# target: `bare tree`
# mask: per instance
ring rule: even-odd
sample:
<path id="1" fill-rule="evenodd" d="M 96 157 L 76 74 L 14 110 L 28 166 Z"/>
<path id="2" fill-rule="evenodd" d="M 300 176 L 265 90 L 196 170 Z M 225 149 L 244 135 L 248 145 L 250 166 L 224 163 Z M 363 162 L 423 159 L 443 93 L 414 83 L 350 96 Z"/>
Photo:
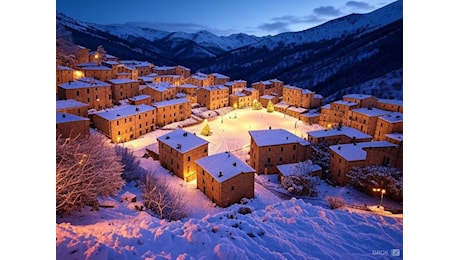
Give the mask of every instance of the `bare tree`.
<path id="1" fill-rule="evenodd" d="M 83 139 L 77 139 L 63 138 L 58 136 L 56 142 L 56 213 L 61 215 L 65 214 L 69 214 L 74 211 L 79 210 L 85 206 L 89 206 L 98 209 L 98 197 L 114 195 L 121 190 L 125 183 L 121 176 L 123 169 L 120 157 L 116 155 L 114 147 L 108 144 L 103 136 L 96 134 Z"/>
<path id="2" fill-rule="evenodd" d="M 106 57 L 107 53 L 103 46 L 101 45 L 100 44 L 97 48 L 96 52 L 97 54 L 97 61 L 100 65 L 101 61 L 107 60 L 106 59 Z"/>
<path id="3" fill-rule="evenodd" d="M 142 187 L 143 194 L 142 198 L 144 202 L 144 206 L 149 209 L 153 212 L 161 219 L 167 219 L 170 221 L 183 219 L 186 215 L 184 209 L 185 207 L 184 194 L 181 190 L 174 188 L 168 183 L 155 177 L 153 172 L 146 175 L 145 183 Z"/>
<path id="4" fill-rule="evenodd" d="M 56 65 L 66 66 L 74 69 L 76 63 L 77 57 L 77 46 L 72 41 L 72 37 L 71 33 L 64 28 L 65 27 L 57 23 L 56 32 Z"/>
<path id="5" fill-rule="evenodd" d="M 138 158 L 134 154 L 133 150 L 117 145 L 115 148 L 116 154 L 121 157 L 121 162 L 124 166 L 123 171 L 122 178 L 128 182 L 131 181 L 139 182 L 143 182 L 146 174 L 146 170 L 140 166 L 140 162 Z"/>

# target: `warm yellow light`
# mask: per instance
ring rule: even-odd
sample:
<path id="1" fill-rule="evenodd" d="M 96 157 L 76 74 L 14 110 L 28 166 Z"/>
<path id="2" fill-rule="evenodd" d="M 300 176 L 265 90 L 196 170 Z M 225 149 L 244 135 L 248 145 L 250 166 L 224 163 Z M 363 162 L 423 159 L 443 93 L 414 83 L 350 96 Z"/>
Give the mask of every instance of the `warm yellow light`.
<path id="1" fill-rule="evenodd" d="M 80 78 L 84 77 L 84 73 L 81 71 L 76 70 L 75 72 L 74 70 L 74 80 L 80 79 Z"/>
<path id="2" fill-rule="evenodd" d="M 119 135 L 117 138 L 117 142 L 119 143 L 121 141 L 121 137 Z"/>
<path id="3" fill-rule="evenodd" d="M 330 124 L 327 124 L 327 128 L 329 129 L 332 128 L 332 124 L 328 123 Z"/>
<path id="4" fill-rule="evenodd" d="M 95 56 L 95 57 L 97 60 L 99 56 L 98 55 L 97 53 Z"/>
<path id="5" fill-rule="evenodd" d="M 386 193 L 386 190 L 384 189 L 380 192 L 385 193 Z"/>
<path id="6" fill-rule="evenodd" d="M 233 105 L 234 109 L 237 109 L 237 103 L 234 103 Z"/>

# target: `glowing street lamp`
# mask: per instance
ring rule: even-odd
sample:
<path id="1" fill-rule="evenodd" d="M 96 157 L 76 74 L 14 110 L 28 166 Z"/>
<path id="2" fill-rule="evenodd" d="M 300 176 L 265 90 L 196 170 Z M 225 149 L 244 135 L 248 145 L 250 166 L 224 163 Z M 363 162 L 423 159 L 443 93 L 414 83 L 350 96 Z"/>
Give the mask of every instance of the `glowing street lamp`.
<path id="1" fill-rule="evenodd" d="M 381 194 L 380 203 L 378 207 L 379 208 L 380 208 L 382 203 L 383 198 L 383 194 L 387 191 L 385 189 L 377 188 L 373 188 L 373 191 L 376 192 L 380 192 Z"/>

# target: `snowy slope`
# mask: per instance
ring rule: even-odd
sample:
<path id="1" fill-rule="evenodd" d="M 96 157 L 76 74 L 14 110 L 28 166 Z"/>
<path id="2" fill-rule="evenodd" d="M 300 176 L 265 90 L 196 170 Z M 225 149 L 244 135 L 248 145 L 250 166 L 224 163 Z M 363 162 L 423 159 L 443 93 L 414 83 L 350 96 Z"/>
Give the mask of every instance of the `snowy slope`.
<path id="1" fill-rule="evenodd" d="M 348 35 L 354 35 L 357 37 L 361 34 L 377 29 L 403 18 L 402 8 L 403 2 L 400 0 L 386 6 L 373 12 L 366 14 L 353 14 L 345 16 L 341 18 L 330 21 L 318 26 L 299 32 L 294 32 L 284 33 L 271 37 L 265 39 L 251 46 L 259 48 L 265 46 L 271 50 L 282 44 L 285 46 L 293 46 L 313 42 L 319 42 L 325 40 L 329 40 L 344 37 Z"/>

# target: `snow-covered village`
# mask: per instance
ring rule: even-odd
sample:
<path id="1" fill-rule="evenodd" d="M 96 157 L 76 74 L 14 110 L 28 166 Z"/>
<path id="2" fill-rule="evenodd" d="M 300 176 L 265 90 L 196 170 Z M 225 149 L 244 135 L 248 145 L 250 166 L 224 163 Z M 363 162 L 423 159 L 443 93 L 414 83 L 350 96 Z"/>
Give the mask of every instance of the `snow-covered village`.
<path id="1" fill-rule="evenodd" d="M 102 44 L 93 49 L 73 42 L 62 32 L 57 40 L 56 93 L 56 259 L 365 259 L 375 257 L 403 257 L 403 99 L 382 97 L 360 92 L 344 94 L 334 100 L 309 89 L 277 78 L 261 78 L 252 82 L 239 78 L 233 78 L 218 71 L 207 73 L 193 70 L 183 65 L 158 65 L 153 61 L 120 58 L 107 51 Z"/>

